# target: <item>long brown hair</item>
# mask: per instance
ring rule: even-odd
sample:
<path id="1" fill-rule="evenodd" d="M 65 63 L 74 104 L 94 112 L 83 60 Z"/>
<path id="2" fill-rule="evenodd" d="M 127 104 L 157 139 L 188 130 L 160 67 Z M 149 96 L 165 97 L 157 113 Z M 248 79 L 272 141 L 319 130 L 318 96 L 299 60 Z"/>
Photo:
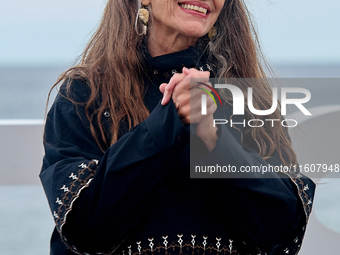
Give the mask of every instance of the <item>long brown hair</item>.
<path id="1" fill-rule="evenodd" d="M 137 36 L 135 29 L 135 22 L 139 6 L 139 1 L 133 0 L 109 0 L 107 4 L 100 24 L 81 57 L 79 64 L 71 68 L 62 74 L 52 89 L 63 80 L 82 77 L 86 79 L 87 83 L 91 90 L 91 94 L 84 110 L 91 124 L 91 132 L 103 152 L 118 139 L 119 125 L 123 120 L 127 121 L 130 129 L 147 118 L 149 113 L 143 102 L 143 76 L 142 57 L 139 51 L 144 36 Z M 214 64 L 213 69 L 217 70 L 217 78 L 265 78 L 266 76 L 260 63 L 266 63 L 260 49 L 257 36 L 248 11 L 243 0 L 227 0 L 215 25 L 219 33 L 209 42 L 204 38 L 197 40 L 197 45 L 203 45 L 208 52 L 209 57 Z M 243 139 L 246 144 L 255 150 L 265 159 L 270 158 L 276 149 L 284 164 L 296 163 L 296 157 L 290 143 L 287 131 L 280 125 L 274 128 L 269 127 L 270 123 L 266 123 L 263 128 L 244 129 Z M 256 109 L 270 109 L 272 94 L 268 83 L 264 80 L 253 88 L 253 104 Z M 110 111 L 111 131 L 111 141 L 107 140 L 103 126 L 103 115 L 104 111 Z M 101 98 L 100 103 L 95 112 L 90 113 L 89 109 L 94 106 L 97 98 Z M 253 116 L 247 109 L 246 117 L 250 119 L 261 119 L 261 116 Z M 274 119 L 280 119 L 280 113 L 277 109 L 270 117 Z M 239 86 L 244 92 L 250 84 L 244 84 Z M 93 120 L 98 123 L 99 132 L 94 129 Z"/>

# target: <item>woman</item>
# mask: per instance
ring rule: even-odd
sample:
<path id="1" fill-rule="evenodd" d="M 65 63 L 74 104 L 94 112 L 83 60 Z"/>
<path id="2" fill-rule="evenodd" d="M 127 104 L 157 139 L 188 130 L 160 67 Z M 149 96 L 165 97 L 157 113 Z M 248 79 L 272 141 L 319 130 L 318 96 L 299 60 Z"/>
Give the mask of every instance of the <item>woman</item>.
<path id="1" fill-rule="evenodd" d="M 40 175 L 56 224 L 51 240 L 51 254 L 190 254 L 218 253 L 229 254 L 296 254 L 300 248 L 314 193 L 314 183 L 300 174 L 286 173 L 289 178 L 284 178 L 282 173 L 269 173 L 264 176 L 248 172 L 244 178 L 231 174 L 228 179 L 189 179 L 189 163 L 213 165 L 268 165 L 293 164 L 297 161 L 286 132 L 282 127 L 253 129 L 211 125 L 214 116 L 231 118 L 231 106 L 226 102 L 219 111 L 210 98 L 207 103 L 207 115 L 201 115 L 200 99 L 203 85 L 190 85 L 190 78 L 200 78 L 205 84 L 209 77 L 228 78 L 265 78 L 259 60 L 245 6 L 241 0 L 178 1 L 174 0 L 145 0 L 142 4 L 134 0 L 109 0 L 100 25 L 86 49 L 79 65 L 68 70 L 56 84 L 63 81 L 58 95 L 47 116 L 44 137 L 45 155 Z M 254 107 L 258 109 L 270 109 L 271 95 L 268 84 L 261 82 L 254 86 Z M 270 117 L 280 118 L 277 110 Z M 194 131 L 190 131 L 188 123 L 196 127 Z M 246 112 L 246 118 L 254 117 L 250 112 Z M 247 85 L 238 84 L 243 91 Z M 196 145 L 190 152 L 190 143 Z"/>

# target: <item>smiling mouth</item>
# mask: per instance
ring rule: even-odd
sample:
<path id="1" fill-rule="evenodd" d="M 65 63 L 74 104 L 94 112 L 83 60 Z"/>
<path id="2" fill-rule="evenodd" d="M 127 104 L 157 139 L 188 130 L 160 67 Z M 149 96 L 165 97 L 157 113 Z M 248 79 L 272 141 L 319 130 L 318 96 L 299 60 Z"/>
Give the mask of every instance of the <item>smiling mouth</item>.
<path id="1" fill-rule="evenodd" d="M 202 13 L 206 15 L 209 12 L 207 8 L 206 10 L 205 8 L 194 5 L 182 3 L 179 3 L 179 6 L 184 9 L 196 11 L 200 13 Z"/>

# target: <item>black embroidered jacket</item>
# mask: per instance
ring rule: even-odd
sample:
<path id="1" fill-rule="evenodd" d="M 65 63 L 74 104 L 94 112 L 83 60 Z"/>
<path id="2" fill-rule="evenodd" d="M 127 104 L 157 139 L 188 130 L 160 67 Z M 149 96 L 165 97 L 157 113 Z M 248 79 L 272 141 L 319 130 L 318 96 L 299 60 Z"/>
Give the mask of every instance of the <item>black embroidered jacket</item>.
<path id="1" fill-rule="evenodd" d="M 315 185 L 310 179 L 292 172 L 286 174 L 270 173 L 264 178 L 254 173 L 249 173 L 249 178 L 239 179 L 189 179 L 189 158 L 196 160 L 197 164 L 242 165 L 280 165 L 281 161 L 276 153 L 266 162 L 254 151 L 242 144 L 241 132 L 226 125 L 219 126 L 217 146 L 207 155 L 201 156 L 190 150 L 190 128 L 182 124 L 172 101 L 166 107 L 159 104 L 162 95 L 158 89 L 160 83 L 169 81 L 172 74 L 181 70 L 183 66 L 209 70 L 210 66 L 200 59 L 201 55 L 197 49 L 191 47 L 184 51 L 154 58 L 146 55 L 146 68 L 145 85 L 147 89 L 144 101 L 151 113 L 147 119 L 129 131 L 123 125 L 118 141 L 102 153 L 91 134 L 83 106 L 74 104 L 66 98 L 65 86 L 61 85 L 60 92 L 47 116 L 44 138 L 45 154 L 40 176 L 56 225 L 51 240 L 51 254 L 255 254 L 297 254 L 300 248 L 313 201 Z M 89 89 L 83 80 L 73 80 L 71 88 L 72 99 L 79 102 L 85 102 L 89 94 Z M 224 113 L 228 119 L 232 110 L 226 109 Z M 110 117 L 107 111 L 104 116 Z M 107 121 L 106 128 L 110 128 Z"/>

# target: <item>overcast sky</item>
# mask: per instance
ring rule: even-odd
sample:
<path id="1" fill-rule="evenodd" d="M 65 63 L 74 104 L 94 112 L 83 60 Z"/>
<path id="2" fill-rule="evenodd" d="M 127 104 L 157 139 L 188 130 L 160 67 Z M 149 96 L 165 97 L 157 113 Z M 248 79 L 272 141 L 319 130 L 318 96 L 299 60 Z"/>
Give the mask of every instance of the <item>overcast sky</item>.
<path id="1" fill-rule="evenodd" d="M 87 40 L 100 20 L 101 14 L 106 2 L 102 0 L 0 0 L 0 66 L 51 65 L 70 65 L 81 52 Z M 259 34 L 265 54 L 271 63 L 331 64 L 340 64 L 340 20 L 339 16 L 340 0 L 246 0 L 256 19 Z"/>

